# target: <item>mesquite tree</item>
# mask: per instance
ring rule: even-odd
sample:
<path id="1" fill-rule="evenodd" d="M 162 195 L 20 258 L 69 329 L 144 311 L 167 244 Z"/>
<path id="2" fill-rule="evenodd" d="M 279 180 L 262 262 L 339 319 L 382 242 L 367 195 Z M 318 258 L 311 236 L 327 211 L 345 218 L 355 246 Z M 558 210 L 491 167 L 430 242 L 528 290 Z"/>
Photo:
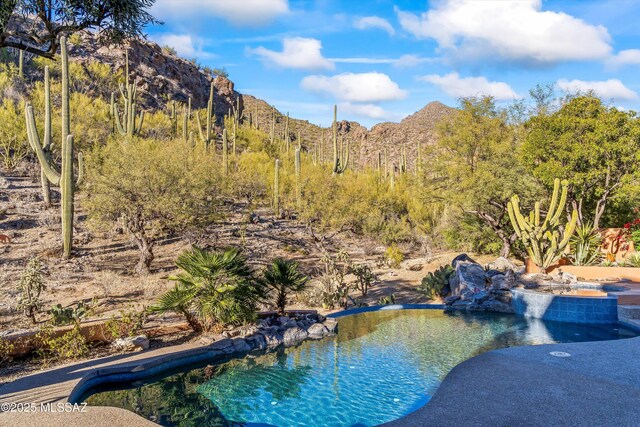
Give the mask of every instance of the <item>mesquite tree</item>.
<path id="1" fill-rule="evenodd" d="M 155 0 L 1 0 L 0 4 L 0 47 L 10 47 L 19 49 L 35 55 L 53 59 L 60 45 L 61 37 L 87 29 L 101 29 L 100 35 L 104 42 L 118 42 L 130 37 L 143 35 L 142 31 L 147 24 L 158 22 L 148 12 Z"/>

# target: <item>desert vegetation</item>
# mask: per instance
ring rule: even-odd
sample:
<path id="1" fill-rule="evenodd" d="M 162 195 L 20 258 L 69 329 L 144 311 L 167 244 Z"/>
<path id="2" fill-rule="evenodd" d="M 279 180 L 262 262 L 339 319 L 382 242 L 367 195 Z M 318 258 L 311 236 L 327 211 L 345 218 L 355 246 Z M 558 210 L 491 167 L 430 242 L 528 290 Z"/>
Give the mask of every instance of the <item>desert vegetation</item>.
<path id="1" fill-rule="evenodd" d="M 44 307 L 46 264 L 92 262 L 92 251 L 104 250 L 116 236 L 121 246 L 135 249 L 137 255 L 119 260 L 118 273 L 141 292 L 148 277 L 167 284 L 149 294 L 149 315 L 180 314 L 194 331 L 215 330 L 254 321 L 259 310 L 274 309 L 282 315 L 290 305 L 329 310 L 374 303 L 394 303 L 396 292 L 373 293 L 388 269 L 400 269 L 406 256 L 428 258 L 441 251 L 471 251 L 476 253 L 530 258 L 544 270 L 571 249 L 574 264 L 600 263 L 598 228 L 626 225 L 623 238 L 636 242 L 640 129 L 636 113 L 615 109 L 588 92 L 556 99 L 540 87 L 532 91 L 534 103 L 500 106 L 490 97 L 466 98 L 437 124 L 435 142 L 426 146 L 409 140 L 393 155 L 383 148 L 368 157 L 361 156 L 367 141 L 356 140 L 339 119 L 340 111 L 335 107 L 331 126 L 308 135 L 289 117 L 270 107 L 267 124 L 235 92 L 222 112 L 215 108 L 221 101 L 215 82 L 226 78 L 219 70 L 202 91 L 207 105 L 197 109 L 190 98 L 180 101 L 166 96 L 162 108 L 145 108 L 139 98 L 136 67 L 127 54 L 117 70 L 96 62 L 78 64 L 68 59 L 67 44 L 83 41 L 60 38 L 61 55 L 45 54 L 17 62 L 17 51 L 6 51 L 0 64 L 0 152 L 3 176 L 25 174 L 38 185 L 37 204 L 54 218 L 54 248 L 45 253 L 26 248 L 30 261 L 20 260 L 21 277 L 4 276 L 21 294 L 17 306 L 30 321 L 74 326 L 62 338 L 42 330 L 43 352 L 64 354 L 77 358 L 88 354 L 79 332 L 81 321 L 95 311 L 89 300 Z M 289 227 L 298 233 L 277 257 L 257 252 L 247 241 L 249 227 L 266 223 L 266 234 Z M 411 291 L 428 301 L 445 296 L 451 269 L 444 267 L 419 277 Z M 215 234 L 230 228 L 233 245 L 217 244 Z M 134 334 L 137 328 L 113 326 L 113 337 Z M 163 253 L 164 262 L 157 263 L 157 251 L 177 240 L 183 244 Z M 350 250 L 338 241 L 348 235 L 358 248 Z M 13 190 L 5 188 L 3 204 L 11 205 Z M 8 216 L 9 207 L 1 207 L 0 214 Z M 8 221 L 1 230 L 13 232 Z M 376 253 L 364 246 L 382 247 Z M 20 232 L 6 238 L 20 240 Z M 312 249 L 299 242 L 304 237 Z M 7 353 L 10 344 L 0 342 Z"/>

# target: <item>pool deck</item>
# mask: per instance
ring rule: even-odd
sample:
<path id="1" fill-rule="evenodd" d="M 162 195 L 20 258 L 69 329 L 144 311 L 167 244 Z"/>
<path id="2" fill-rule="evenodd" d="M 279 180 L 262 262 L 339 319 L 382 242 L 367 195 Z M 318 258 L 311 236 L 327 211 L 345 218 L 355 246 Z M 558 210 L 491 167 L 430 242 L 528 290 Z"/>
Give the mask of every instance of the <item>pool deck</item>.
<path id="1" fill-rule="evenodd" d="M 426 406 L 403 418 L 387 424 L 394 427 L 413 426 L 458 426 L 462 425 L 487 426 L 505 426 L 520 425 L 535 426 L 594 425 L 637 426 L 640 414 L 640 337 L 625 340 L 518 347 L 492 351 L 470 359 L 455 367 L 446 377 L 431 400 Z M 142 371 L 160 361 L 174 360 L 177 351 L 193 354 L 201 353 L 202 345 L 194 342 L 184 345 L 113 356 L 66 365 L 30 375 L 0 386 L 0 402 L 30 403 L 65 402 L 83 378 L 112 369 Z M 124 409 L 99 407 L 87 407 L 83 413 L 58 413 L 46 412 L 24 413 L 0 413 L 0 426 L 105 427 L 142 427 L 154 424 Z M 570 352 L 570 357 L 562 358 L 551 356 L 552 351 Z M 640 322 L 633 322 L 633 326 L 640 328 Z"/>
<path id="2" fill-rule="evenodd" d="M 638 426 L 640 417 L 640 337 L 624 340 L 517 347 L 491 351 L 468 360 L 456 366 L 447 376 L 427 405 L 412 414 L 384 425 L 389 427 L 422 426 L 551 426 Z M 569 353 L 571 357 L 554 357 L 548 353 L 558 351 Z"/>

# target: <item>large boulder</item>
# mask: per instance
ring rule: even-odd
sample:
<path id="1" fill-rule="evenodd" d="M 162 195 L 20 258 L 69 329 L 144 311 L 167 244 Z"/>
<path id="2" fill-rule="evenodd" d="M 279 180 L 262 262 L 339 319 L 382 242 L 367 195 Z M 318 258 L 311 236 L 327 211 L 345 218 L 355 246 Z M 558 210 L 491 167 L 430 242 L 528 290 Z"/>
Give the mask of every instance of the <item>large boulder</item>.
<path id="1" fill-rule="evenodd" d="M 332 318 L 326 318 L 324 322 L 324 324 L 330 334 L 336 334 L 338 329 L 338 322 L 336 319 Z"/>
<path id="2" fill-rule="evenodd" d="M 454 268 L 456 267 L 458 263 L 463 262 L 478 264 L 477 262 L 467 255 L 467 254 L 464 253 L 457 256 L 452 260 L 451 264 Z"/>
<path id="3" fill-rule="evenodd" d="M 449 283 L 451 291 L 451 295 L 461 295 L 465 300 L 465 296 L 469 296 L 485 290 L 486 284 L 486 275 L 484 269 L 478 264 L 474 262 L 458 261 L 455 265 L 455 272 L 450 279 Z"/>
<path id="4" fill-rule="evenodd" d="M 505 274 L 501 274 L 495 275 L 490 278 L 492 289 L 499 290 L 508 290 L 513 288 L 516 284 L 516 278 L 515 273 L 511 270 L 506 270 Z"/>
<path id="5" fill-rule="evenodd" d="M 264 337 L 266 344 L 268 348 L 273 348 L 277 347 L 283 343 L 283 337 L 274 326 L 272 328 L 264 330 L 260 330 L 260 334 Z"/>
<path id="6" fill-rule="evenodd" d="M 488 268 L 494 270 L 504 271 L 513 270 L 511 271 L 516 270 L 517 267 L 511 261 L 504 257 L 499 257 L 493 262 L 488 265 Z"/>
<path id="7" fill-rule="evenodd" d="M 136 351 L 147 350 L 149 347 L 149 339 L 144 335 L 139 335 L 139 336 L 120 338 L 114 341 L 112 344 L 113 347 L 119 350 L 130 351 Z"/>
<path id="8" fill-rule="evenodd" d="M 307 330 L 309 338 L 316 339 L 320 339 L 324 337 L 329 334 L 329 331 L 325 325 L 321 323 L 316 323 L 312 325 Z"/>
<path id="9" fill-rule="evenodd" d="M 285 346 L 291 346 L 305 340 L 309 335 L 307 331 L 297 326 L 288 329 L 284 332 L 283 337 L 283 341 Z"/>

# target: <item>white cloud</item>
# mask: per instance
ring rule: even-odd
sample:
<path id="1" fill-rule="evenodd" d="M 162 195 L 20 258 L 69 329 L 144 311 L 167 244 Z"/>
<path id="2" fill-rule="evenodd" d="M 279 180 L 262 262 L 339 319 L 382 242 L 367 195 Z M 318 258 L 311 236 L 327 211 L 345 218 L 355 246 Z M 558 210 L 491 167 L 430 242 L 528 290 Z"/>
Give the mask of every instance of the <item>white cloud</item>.
<path id="1" fill-rule="evenodd" d="M 468 59 L 493 58 L 508 61 L 536 64 L 550 64 L 563 61 L 604 59 L 610 55 L 611 48 L 610 44 L 611 38 L 604 26 L 591 25 L 582 20 L 562 12 L 542 11 L 542 0 L 503 1 L 493 0 L 476 1 L 464 0 L 445 0 L 433 3 L 434 7 L 418 16 L 395 8 L 397 15 L 403 29 L 420 39 L 435 39 L 441 49 L 454 58 L 460 60 Z"/>
<path id="2" fill-rule="evenodd" d="M 335 63 L 367 64 L 389 64 L 400 68 L 407 67 L 413 67 L 423 63 L 431 62 L 435 62 L 439 59 L 422 57 L 417 55 L 407 54 L 397 58 L 377 58 L 359 57 L 337 58 L 329 58 L 329 60 Z"/>
<path id="3" fill-rule="evenodd" d="M 306 38 L 297 37 L 293 38 L 285 38 L 283 41 L 283 50 L 280 52 L 270 50 L 261 46 L 255 49 L 248 49 L 249 53 L 254 54 L 262 58 L 266 62 L 280 67 L 310 70 L 315 70 L 326 69 L 331 70 L 336 67 L 331 61 L 323 57 L 321 52 L 322 46 L 320 41 L 312 38 Z"/>
<path id="4" fill-rule="evenodd" d="M 385 19 L 377 16 L 370 16 L 357 19 L 354 23 L 354 27 L 358 29 L 363 30 L 374 28 L 381 29 L 385 31 L 390 35 L 394 35 L 395 31 L 391 24 Z"/>
<path id="5" fill-rule="evenodd" d="M 384 109 L 378 105 L 369 103 L 363 104 L 342 103 L 338 105 L 338 107 L 340 113 L 346 116 L 353 116 L 377 120 L 398 120 L 398 115 Z"/>
<path id="6" fill-rule="evenodd" d="M 394 62 L 393 66 L 400 68 L 405 68 L 414 67 L 420 64 L 430 62 L 435 62 L 438 60 L 434 58 L 421 57 L 416 55 L 411 54 L 403 55 Z"/>
<path id="7" fill-rule="evenodd" d="M 157 0 L 151 11 L 153 15 L 164 21 L 171 22 L 177 19 L 194 18 L 206 18 L 212 16 L 221 18 L 237 26 L 244 26 L 253 27 L 266 25 L 278 17 L 289 12 L 288 0 Z"/>
<path id="8" fill-rule="evenodd" d="M 640 49 L 630 49 L 626 50 L 622 50 L 617 54 L 612 56 L 607 62 L 608 65 L 615 68 L 626 65 L 640 65 Z"/>
<path id="9" fill-rule="evenodd" d="M 497 100 L 511 100 L 519 97 L 508 84 L 503 82 L 493 82 L 489 81 L 484 77 L 460 77 L 459 74 L 454 72 L 443 76 L 435 75 L 430 75 L 419 77 L 418 79 L 438 86 L 442 91 L 455 98 L 464 97 L 485 95 L 494 97 Z"/>
<path id="10" fill-rule="evenodd" d="M 356 57 L 352 57 L 350 58 L 330 58 L 329 60 L 333 62 L 340 63 L 363 64 L 393 64 L 398 60 L 391 58 L 378 58 Z"/>
<path id="11" fill-rule="evenodd" d="M 593 91 L 599 96 L 603 98 L 621 100 L 630 100 L 638 98 L 638 94 L 624 85 L 619 79 L 611 79 L 604 81 L 590 81 L 559 79 L 556 84 L 562 90 L 569 92 L 584 92 Z"/>
<path id="12" fill-rule="evenodd" d="M 403 90 L 384 73 L 372 72 L 366 73 L 344 73 L 336 75 L 330 77 L 318 75 L 313 75 L 305 77 L 301 83 L 301 87 L 305 90 L 318 93 L 332 95 L 339 100 L 349 102 L 356 102 L 369 103 L 402 99 L 407 96 L 407 92 Z"/>
<path id="13" fill-rule="evenodd" d="M 203 50 L 203 41 L 189 34 L 162 34 L 154 37 L 153 39 L 161 46 L 169 46 L 175 49 L 178 54 L 183 57 L 190 58 L 197 57 L 201 59 L 205 59 L 215 57 L 215 55 L 208 53 Z"/>

